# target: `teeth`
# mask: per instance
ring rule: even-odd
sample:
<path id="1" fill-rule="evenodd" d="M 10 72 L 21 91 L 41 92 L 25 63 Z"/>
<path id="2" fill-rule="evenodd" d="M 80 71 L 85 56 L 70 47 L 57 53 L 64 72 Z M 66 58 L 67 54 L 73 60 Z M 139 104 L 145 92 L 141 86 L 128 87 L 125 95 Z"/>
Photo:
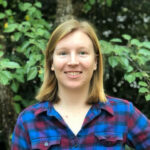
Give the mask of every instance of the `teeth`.
<path id="1" fill-rule="evenodd" d="M 76 75 L 80 74 L 80 72 L 68 72 L 68 74 L 75 76 Z"/>

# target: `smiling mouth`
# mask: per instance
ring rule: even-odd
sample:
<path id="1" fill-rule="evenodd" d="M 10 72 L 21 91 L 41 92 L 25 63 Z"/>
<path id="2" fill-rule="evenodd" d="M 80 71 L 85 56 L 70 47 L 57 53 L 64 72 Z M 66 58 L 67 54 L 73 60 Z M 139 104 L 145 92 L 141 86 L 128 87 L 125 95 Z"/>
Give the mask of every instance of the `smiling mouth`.
<path id="1" fill-rule="evenodd" d="M 81 74 L 83 72 L 79 71 L 72 72 L 68 71 L 70 72 L 65 72 L 66 74 L 74 76 Z"/>

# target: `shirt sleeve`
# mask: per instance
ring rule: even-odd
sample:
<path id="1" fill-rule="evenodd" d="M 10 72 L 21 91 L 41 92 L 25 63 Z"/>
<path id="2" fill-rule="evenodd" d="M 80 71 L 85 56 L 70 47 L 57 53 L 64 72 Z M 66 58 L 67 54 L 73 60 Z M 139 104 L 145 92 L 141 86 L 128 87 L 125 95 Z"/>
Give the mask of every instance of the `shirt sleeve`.
<path id="1" fill-rule="evenodd" d="M 135 147 L 136 150 L 150 150 L 150 120 L 136 108 L 134 107 L 132 103 L 130 103 L 129 106 L 129 113 L 130 111 L 128 118 L 128 130 L 129 128 L 127 138 L 128 143 L 131 143 L 128 145 Z"/>
<path id="2" fill-rule="evenodd" d="M 30 149 L 30 145 L 29 138 L 27 130 L 26 130 L 24 125 L 22 119 L 21 115 L 20 115 L 17 120 L 17 122 L 15 126 L 12 138 L 11 150 L 28 150 Z"/>

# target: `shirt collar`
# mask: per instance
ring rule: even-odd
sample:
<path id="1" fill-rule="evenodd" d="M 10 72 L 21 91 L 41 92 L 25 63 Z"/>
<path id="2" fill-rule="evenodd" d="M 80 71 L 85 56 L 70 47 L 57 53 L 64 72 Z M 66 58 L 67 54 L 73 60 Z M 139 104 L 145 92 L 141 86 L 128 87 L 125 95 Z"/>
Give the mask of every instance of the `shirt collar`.
<path id="1" fill-rule="evenodd" d="M 35 115 L 37 116 L 42 113 L 44 112 L 48 112 L 49 108 L 49 101 L 42 101 L 44 102 L 40 102 L 37 104 L 38 106 L 39 107 L 35 108 Z"/>
<path id="2" fill-rule="evenodd" d="M 51 102 L 47 101 L 42 102 L 38 103 L 39 105 L 39 107 L 35 109 L 35 115 L 37 116 L 42 113 L 44 112 L 48 112 L 47 113 L 48 116 L 52 116 L 56 115 L 53 107 Z M 113 116 L 114 114 L 114 109 L 113 111 L 112 106 L 108 97 L 107 98 L 107 102 L 103 103 L 104 102 L 97 102 L 99 103 L 95 104 L 95 107 L 99 110 L 103 110 L 107 112 L 111 115 Z"/>
<path id="3" fill-rule="evenodd" d="M 35 115 L 37 116 L 45 112 L 47 115 L 48 116 L 56 116 L 54 117 L 59 118 L 60 117 L 56 110 L 54 108 L 51 102 L 49 101 L 44 101 L 39 103 L 38 104 L 38 108 L 35 109 Z"/>
<path id="4" fill-rule="evenodd" d="M 107 98 L 107 102 L 103 103 L 105 102 L 99 102 L 96 104 L 96 108 L 99 109 L 103 110 L 107 112 L 111 115 L 113 116 L 114 115 L 114 111 L 111 104 L 109 100 L 109 98 Z"/>

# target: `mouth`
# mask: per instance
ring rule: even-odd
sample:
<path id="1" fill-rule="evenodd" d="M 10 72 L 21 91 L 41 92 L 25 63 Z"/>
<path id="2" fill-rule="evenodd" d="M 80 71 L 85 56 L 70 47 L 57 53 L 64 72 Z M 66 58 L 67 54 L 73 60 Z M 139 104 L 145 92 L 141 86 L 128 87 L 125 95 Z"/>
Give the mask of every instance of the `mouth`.
<path id="1" fill-rule="evenodd" d="M 75 76 L 81 74 L 83 72 L 79 71 L 68 71 L 64 73 L 70 75 L 72 76 Z"/>

